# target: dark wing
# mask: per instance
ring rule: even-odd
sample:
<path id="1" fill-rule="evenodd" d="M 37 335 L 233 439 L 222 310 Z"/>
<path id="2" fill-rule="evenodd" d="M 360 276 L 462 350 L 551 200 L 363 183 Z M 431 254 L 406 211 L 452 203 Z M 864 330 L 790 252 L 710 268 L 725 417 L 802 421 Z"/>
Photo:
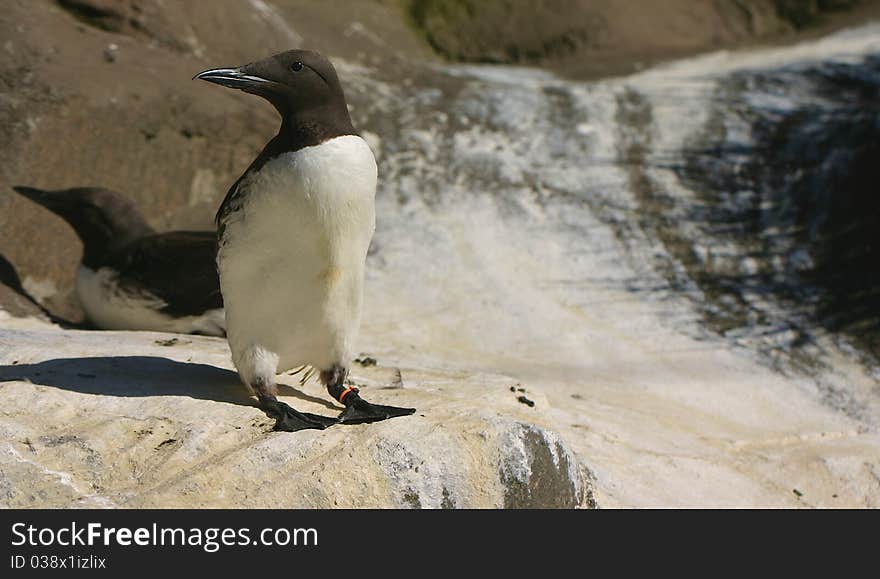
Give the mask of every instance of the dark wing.
<path id="1" fill-rule="evenodd" d="M 222 242 L 226 217 L 240 208 L 245 192 L 242 186 L 248 176 L 258 171 L 270 160 L 287 150 L 287 144 L 280 134 L 269 141 L 264 148 L 247 169 L 230 188 L 221 204 L 215 217 L 215 221 L 218 227 L 217 238 Z"/>
<path id="2" fill-rule="evenodd" d="M 220 206 L 215 217 L 217 228 L 216 238 L 222 243 L 223 237 L 225 230 L 226 219 L 229 214 L 239 209 L 243 198 L 243 191 L 240 186 L 242 182 L 249 173 L 246 172 L 231 186 Z"/>
<path id="3" fill-rule="evenodd" d="M 160 311 L 173 316 L 200 315 L 206 311 L 223 307 L 216 262 L 217 247 L 216 234 L 212 231 L 177 231 L 147 236 L 131 243 L 111 257 L 109 265 L 119 271 L 119 281 L 121 286 L 133 292 L 147 292 L 163 300 L 167 305 Z"/>

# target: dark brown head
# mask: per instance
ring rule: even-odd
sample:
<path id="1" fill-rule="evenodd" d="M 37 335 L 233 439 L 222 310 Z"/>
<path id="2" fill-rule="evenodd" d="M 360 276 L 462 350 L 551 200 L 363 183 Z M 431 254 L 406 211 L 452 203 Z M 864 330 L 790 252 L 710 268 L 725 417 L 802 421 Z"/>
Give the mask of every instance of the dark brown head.
<path id="1" fill-rule="evenodd" d="M 105 254 L 133 240 L 154 232 L 143 218 L 132 201 L 120 193 L 98 187 L 88 187 L 49 191 L 30 187 L 17 186 L 13 187 L 16 192 L 41 205 L 67 221 L 75 231 L 84 244 L 83 264 L 95 268 Z"/>
<path id="2" fill-rule="evenodd" d="M 208 70 L 198 74 L 194 78 L 247 92 L 261 97 L 272 103 L 282 117 L 282 131 L 303 132 L 318 142 L 330 137 L 354 133 L 342 88 L 335 70 L 330 61 L 317 52 L 306 50 L 291 50 L 236 68 L 220 68 Z"/>

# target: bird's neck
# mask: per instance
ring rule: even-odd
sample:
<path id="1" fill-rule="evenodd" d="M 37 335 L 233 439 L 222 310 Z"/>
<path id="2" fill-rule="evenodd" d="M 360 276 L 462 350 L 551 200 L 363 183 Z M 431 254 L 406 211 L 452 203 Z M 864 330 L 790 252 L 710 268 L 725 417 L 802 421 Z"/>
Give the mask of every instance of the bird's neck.
<path id="1" fill-rule="evenodd" d="M 85 226 L 74 227 L 83 245 L 82 264 L 96 271 L 105 260 L 107 256 L 121 249 L 134 240 L 154 233 L 153 229 L 144 221 L 138 218 L 129 220 L 122 220 L 117 223 L 108 222 L 97 224 L 91 223 Z"/>
<path id="2" fill-rule="evenodd" d="M 352 124 L 347 109 L 343 103 L 333 103 L 328 105 L 294 113 L 282 114 L 283 121 L 278 134 L 275 139 L 285 150 L 297 150 L 304 147 L 317 145 L 337 136 L 357 134 Z"/>

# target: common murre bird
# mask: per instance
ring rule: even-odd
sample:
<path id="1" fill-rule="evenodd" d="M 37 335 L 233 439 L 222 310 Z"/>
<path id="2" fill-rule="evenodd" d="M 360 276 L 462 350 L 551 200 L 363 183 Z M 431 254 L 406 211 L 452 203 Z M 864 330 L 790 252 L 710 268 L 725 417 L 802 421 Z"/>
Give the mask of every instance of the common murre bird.
<path id="1" fill-rule="evenodd" d="M 411 414 L 415 409 L 373 405 L 360 398 L 357 389 L 345 385 L 360 317 L 366 255 L 375 227 L 374 202 L 378 170 L 370 147 L 354 130 L 336 71 L 327 59 L 314 51 L 292 50 L 237 68 L 221 68 L 204 71 L 193 78 L 252 93 L 269 101 L 281 116 L 281 128 L 228 192 L 217 213 L 220 282 L 226 308 L 227 334 L 233 361 L 244 384 L 258 397 L 261 407 L 276 420 L 276 430 L 321 429 L 336 423 L 362 423 Z M 346 407 L 337 419 L 300 413 L 277 399 L 276 374 L 299 366 L 317 370 L 330 395 Z"/>
<path id="2" fill-rule="evenodd" d="M 15 191 L 60 216 L 73 228 L 83 243 L 83 254 L 76 278 L 76 293 L 88 319 L 96 328 L 110 330 L 143 330 L 225 336 L 225 322 L 216 263 L 216 236 L 214 231 L 179 231 L 156 233 L 143 218 L 132 201 L 119 193 L 98 187 L 88 187 L 51 191 L 15 185 Z"/>

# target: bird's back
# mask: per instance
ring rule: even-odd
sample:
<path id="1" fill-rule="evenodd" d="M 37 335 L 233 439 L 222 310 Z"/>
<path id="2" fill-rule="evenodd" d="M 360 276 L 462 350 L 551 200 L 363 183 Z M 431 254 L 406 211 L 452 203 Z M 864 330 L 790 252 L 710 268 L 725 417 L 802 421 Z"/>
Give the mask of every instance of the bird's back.
<path id="1" fill-rule="evenodd" d="M 216 235 L 209 231 L 177 231 L 154 234 L 135 239 L 106 255 L 100 267 L 92 268 L 82 264 L 78 271 L 76 288 L 79 299 L 89 319 L 97 326 L 104 329 L 166 331 L 215 335 L 224 335 L 223 305 L 216 265 Z"/>

